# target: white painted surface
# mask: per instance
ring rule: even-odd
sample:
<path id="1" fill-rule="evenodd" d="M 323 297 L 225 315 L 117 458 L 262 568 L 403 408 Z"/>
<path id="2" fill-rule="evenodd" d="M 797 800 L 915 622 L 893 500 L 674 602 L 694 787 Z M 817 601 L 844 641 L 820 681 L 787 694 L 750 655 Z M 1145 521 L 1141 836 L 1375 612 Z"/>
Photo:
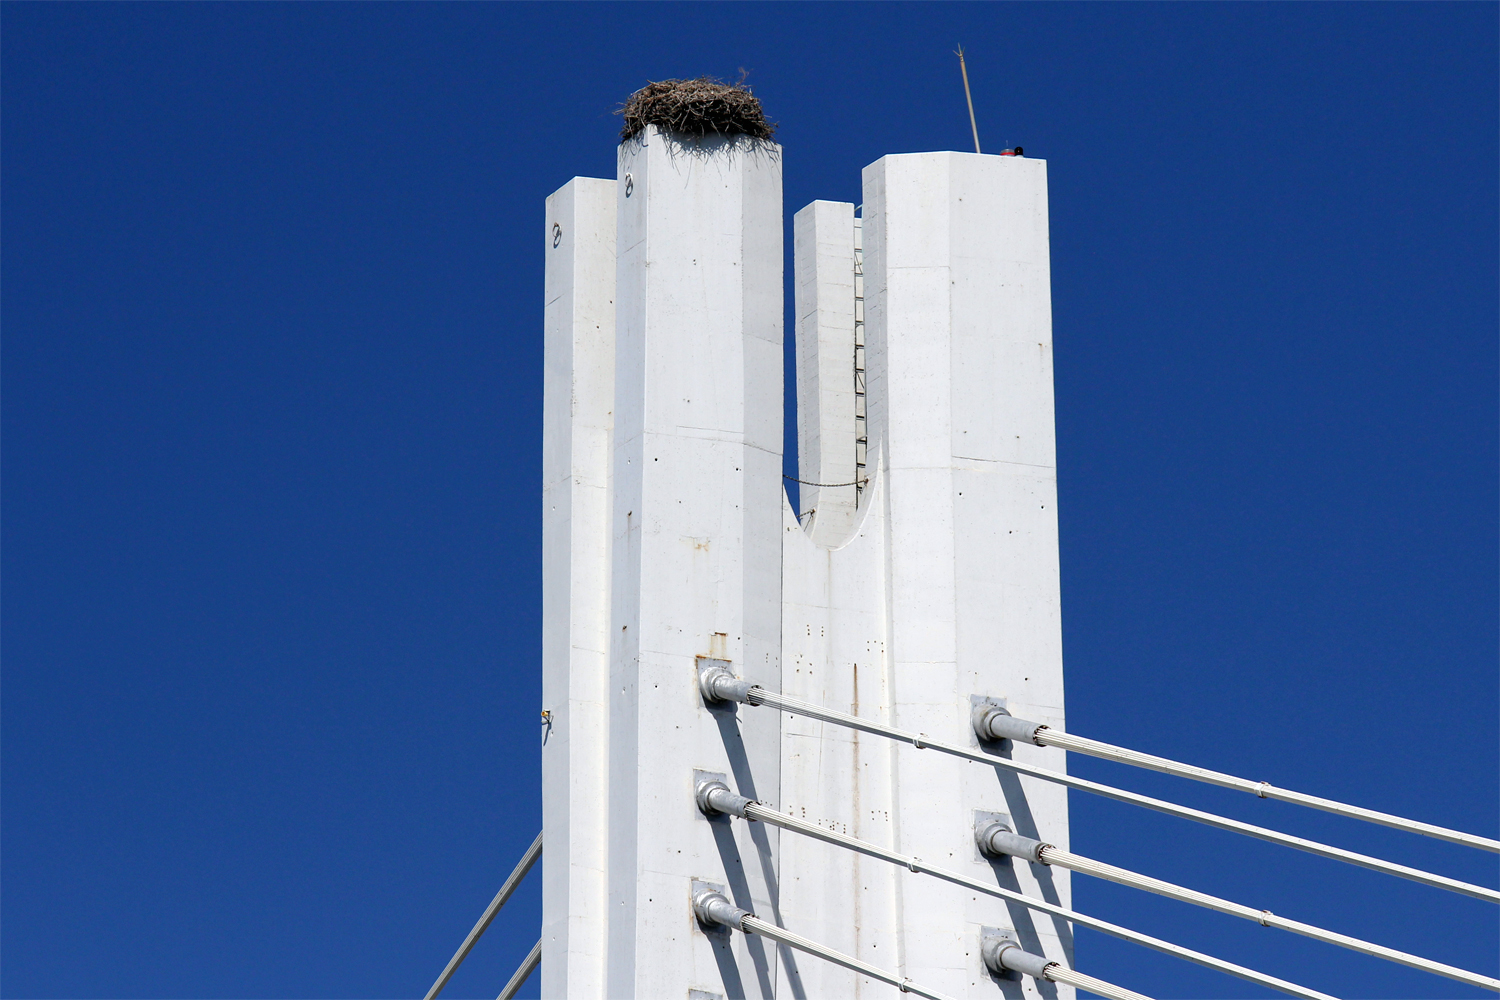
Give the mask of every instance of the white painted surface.
<path id="1" fill-rule="evenodd" d="M 745 137 L 683 143 L 652 128 L 620 148 L 618 183 L 616 429 L 614 446 L 610 719 L 608 996 L 683 997 L 691 987 L 745 997 L 773 996 L 778 955 L 763 939 L 710 937 L 697 929 L 688 904 L 692 877 L 723 884 L 735 904 L 776 921 L 776 830 L 701 818 L 692 801 L 692 768 L 724 772 L 744 795 L 779 798 L 779 726 L 773 713 L 741 727 L 732 714 L 716 715 L 703 707 L 696 691 L 696 657 L 728 658 L 737 672 L 767 686 L 779 687 L 781 638 L 782 226 L 780 149 Z"/>
<path id="2" fill-rule="evenodd" d="M 543 479 L 543 710 L 551 715 L 542 747 L 544 848 L 543 859 L 542 996 L 603 998 L 605 911 L 605 830 L 597 815 L 605 794 L 608 657 L 609 481 L 614 386 L 615 180 L 575 178 L 547 199 Z"/>
<path id="3" fill-rule="evenodd" d="M 804 527 L 818 544 L 832 548 L 843 544 L 852 536 L 856 512 L 854 335 L 855 305 L 854 206 L 849 203 L 814 201 L 794 216 L 799 474 L 801 515 Z"/>

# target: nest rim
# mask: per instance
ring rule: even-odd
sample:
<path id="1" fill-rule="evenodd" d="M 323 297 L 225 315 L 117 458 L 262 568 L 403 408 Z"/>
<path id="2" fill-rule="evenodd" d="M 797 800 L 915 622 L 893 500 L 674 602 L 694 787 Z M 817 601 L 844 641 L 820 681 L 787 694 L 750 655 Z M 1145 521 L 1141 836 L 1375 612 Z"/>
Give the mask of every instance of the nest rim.
<path id="1" fill-rule="evenodd" d="M 777 126 L 767 118 L 759 100 L 743 82 L 728 83 L 710 76 L 650 81 L 632 95 L 614 111 L 625 119 L 620 134 L 622 143 L 640 135 L 648 125 L 655 125 L 666 131 L 699 138 L 712 135 L 729 137 L 744 135 L 761 140 L 772 140 Z"/>

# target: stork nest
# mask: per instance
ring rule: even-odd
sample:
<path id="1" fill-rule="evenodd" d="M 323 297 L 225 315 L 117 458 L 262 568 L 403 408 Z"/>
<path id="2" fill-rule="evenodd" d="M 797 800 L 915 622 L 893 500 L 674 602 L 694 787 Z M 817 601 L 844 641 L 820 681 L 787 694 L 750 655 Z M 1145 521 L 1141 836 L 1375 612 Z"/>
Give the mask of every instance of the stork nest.
<path id="1" fill-rule="evenodd" d="M 616 112 L 625 118 L 621 133 L 622 141 L 635 137 L 648 125 L 656 125 L 663 129 L 694 136 L 715 134 L 727 136 L 748 135 L 758 139 L 770 139 L 775 131 L 775 124 L 767 120 L 758 99 L 743 84 L 729 84 L 706 76 L 690 80 L 673 79 L 649 83 L 633 94 Z"/>

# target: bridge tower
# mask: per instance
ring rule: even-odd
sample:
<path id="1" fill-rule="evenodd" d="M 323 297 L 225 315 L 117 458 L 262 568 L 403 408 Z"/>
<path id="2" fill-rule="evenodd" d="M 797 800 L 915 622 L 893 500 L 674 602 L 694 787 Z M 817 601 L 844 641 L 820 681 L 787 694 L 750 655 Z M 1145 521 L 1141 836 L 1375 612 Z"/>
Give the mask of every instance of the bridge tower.
<path id="1" fill-rule="evenodd" d="M 827 829 L 1069 907 L 1067 870 L 981 856 L 974 843 L 975 821 L 1000 817 L 1019 834 L 1068 848 L 1067 798 L 1062 788 L 771 707 L 705 699 L 698 677 L 714 666 L 761 689 L 946 742 L 973 745 L 975 706 L 1001 705 L 1017 716 L 1063 729 L 1046 162 L 1037 159 L 946 152 L 888 155 L 863 170 L 863 205 L 815 201 L 793 218 L 800 512 L 783 491 L 783 222 L 780 147 L 752 136 L 689 136 L 652 125 L 622 143 L 615 179 L 575 178 L 547 200 L 544 552 L 544 902 L 541 968 L 543 997 L 896 997 L 898 987 L 763 938 L 706 927 L 692 909 L 693 892 L 714 888 L 737 907 L 869 965 L 957 998 L 1038 995 L 1038 980 L 995 977 L 981 959 L 981 935 L 1001 930 L 1031 953 L 1071 964 L 1067 924 L 766 823 L 704 814 L 694 792 L 704 779 Z M 1023 745 L 986 748 L 1063 771 L 1063 750 Z M 1042 982 L 1046 996 L 1071 997 L 1071 986 Z"/>

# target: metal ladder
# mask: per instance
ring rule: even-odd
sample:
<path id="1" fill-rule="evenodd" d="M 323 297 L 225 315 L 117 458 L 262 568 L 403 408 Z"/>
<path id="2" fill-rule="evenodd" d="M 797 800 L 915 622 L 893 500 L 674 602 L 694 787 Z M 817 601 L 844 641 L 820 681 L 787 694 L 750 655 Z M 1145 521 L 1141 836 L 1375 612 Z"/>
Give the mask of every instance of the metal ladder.
<path id="1" fill-rule="evenodd" d="M 853 363 L 855 406 L 855 473 L 856 507 L 862 506 L 867 480 L 866 472 L 868 439 L 866 380 L 863 255 L 862 244 L 862 217 L 856 216 L 853 221 L 854 267 L 854 349 Z"/>

